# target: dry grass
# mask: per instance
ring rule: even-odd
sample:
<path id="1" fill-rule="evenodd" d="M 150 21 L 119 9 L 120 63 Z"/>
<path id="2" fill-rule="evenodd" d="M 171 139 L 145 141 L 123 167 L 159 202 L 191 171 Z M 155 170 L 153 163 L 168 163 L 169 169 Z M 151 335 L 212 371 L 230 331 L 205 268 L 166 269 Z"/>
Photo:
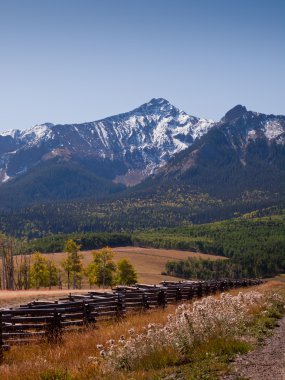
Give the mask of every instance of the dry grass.
<path id="1" fill-rule="evenodd" d="M 171 250 L 150 248 L 130 247 L 118 247 L 113 249 L 115 254 L 114 257 L 115 262 L 123 258 L 127 258 L 134 266 L 138 274 L 138 282 L 142 283 L 155 284 L 165 280 L 172 280 L 178 278 L 162 275 L 161 274 L 165 269 L 165 265 L 168 260 L 183 260 L 189 257 L 203 258 L 212 260 L 225 259 L 224 257 L 188 251 Z M 58 265 L 66 257 L 66 253 L 47 254 L 50 259 L 51 255 L 53 259 Z M 82 252 L 84 266 L 87 266 L 92 260 L 92 251 L 84 251 Z"/>
<path id="2" fill-rule="evenodd" d="M 82 293 L 82 290 L 69 290 L 65 289 L 61 290 L 55 289 L 50 290 L 46 289 L 42 289 L 38 290 L 34 289 L 32 290 L 17 290 L 13 291 L 5 290 L 0 290 L 0 307 L 10 307 L 17 306 L 24 303 L 37 299 L 54 300 L 64 296 L 70 293 L 70 292 L 75 293 Z"/>
<path id="3" fill-rule="evenodd" d="M 271 279 L 271 280 L 276 281 L 282 282 L 285 283 L 285 274 L 282 274 L 278 275 Z"/>
<path id="4" fill-rule="evenodd" d="M 225 259 L 224 257 L 188 251 L 170 250 L 134 247 L 118 247 L 113 249 L 115 262 L 123 258 L 127 258 L 134 266 L 138 274 L 138 283 L 156 284 L 165 280 L 180 280 L 180 278 L 160 274 L 165 270 L 165 265 L 168 260 L 180 260 L 185 259 L 188 257 L 206 258 L 212 260 Z M 52 290 L 42 289 L 38 290 L 18 291 L 0 291 L 0 307 L 12 307 L 32 300 L 36 298 L 54 299 L 69 293 L 70 291 L 75 292 L 82 292 L 82 290 L 69 290 L 65 289 L 61 290 L 54 288 Z M 45 254 L 45 256 L 54 261 L 59 266 L 62 261 L 66 256 L 66 253 L 61 252 L 59 253 Z M 93 260 L 92 251 L 82 251 L 83 261 L 84 268 Z M 84 279 L 82 286 L 85 291 L 90 288 L 86 279 Z"/>
<path id="5" fill-rule="evenodd" d="M 1 380 L 52 379 L 60 379 L 65 380 L 70 379 L 64 375 L 66 369 L 73 379 L 83 380 L 94 379 L 109 379 L 108 375 L 102 375 L 98 367 L 91 358 L 98 355 L 97 344 L 103 344 L 109 339 L 118 339 L 121 335 L 125 335 L 130 328 L 135 328 L 136 332 L 140 332 L 149 323 L 165 323 L 168 314 L 175 310 L 175 305 L 170 305 L 166 310 L 161 309 L 135 315 L 130 315 L 120 322 L 102 325 L 95 329 L 91 329 L 80 332 L 76 332 L 65 334 L 63 343 L 57 346 L 53 346 L 42 343 L 36 345 L 12 347 L 11 351 L 5 354 L 5 363 L 0 368 Z M 152 379 L 151 371 L 137 371 L 139 372 L 129 374 L 123 373 L 116 373 L 117 380 L 126 378 L 135 379 Z M 256 290 L 266 292 L 273 289 L 284 288 L 284 284 L 277 282 L 269 282 L 256 288 Z M 62 374 L 63 377 L 43 377 L 43 373 L 53 373 L 51 372 Z M 256 287 L 241 289 L 245 292 L 252 291 Z M 230 292 L 234 294 L 241 290 L 234 290 Z"/>
<path id="6" fill-rule="evenodd" d="M 43 343 L 37 345 L 19 346 L 12 347 L 11 351 L 5 354 L 5 364 L 0 368 L 1 376 L 1 380 L 13 380 L 34 379 L 38 378 L 43 372 L 53 370 L 63 370 L 68 369 L 69 373 L 81 379 L 88 379 L 88 373 L 92 373 L 92 379 L 100 378 L 99 369 L 94 368 L 94 363 L 90 362 L 90 358 L 98 355 L 97 344 L 105 344 L 106 340 L 113 338 L 117 339 L 131 328 L 135 328 L 138 332 L 149 323 L 164 323 L 169 312 L 173 311 L 175 307 L 171 306 L 166 310 L 157 310 L 150 312 L 129 316 L 119 323 L 109 323 L 98 327 L 100 328 L 86 330 L 82 332 L 75 332 L 66 334 L 63 343 L 58 346 L 51 345 Z"/>

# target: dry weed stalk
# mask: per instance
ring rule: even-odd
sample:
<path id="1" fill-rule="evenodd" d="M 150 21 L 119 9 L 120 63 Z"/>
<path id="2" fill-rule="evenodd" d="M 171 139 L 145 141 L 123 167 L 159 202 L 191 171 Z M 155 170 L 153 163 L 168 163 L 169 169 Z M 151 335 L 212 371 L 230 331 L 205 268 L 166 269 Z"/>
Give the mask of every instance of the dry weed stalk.
<path id="1" fill-rule="evenodd" d="M 136 334 L 134 328 L 129 329 L 127 337 L 123 335 L 117 340 L 111 339 L 107 341 L 105 345 L 98 345 L 97 348 L 104 359 L 104 366 L 110 370 L 119 369 L 133 369 L 137 362 L 147 356 L 154 355 L 164 349 L 173 348 L 182 355 L 190 351 L 194 344 L 200 343 L 209 339 L 214 336 L 233 336 L 237 334 L 242 323 L 244 323 L 249 316 L 250 307 L 263 305 L 266 301 L 264 295 L 259 292 L 253 291 L 246 293 L 241 292 L 235 296 L 223 293 L 220 298 L 210 296 L 203 299 L 192 304 L 182 304 L 177 307 L 175 313 L 168 315 L 167 321 L 164 325 L 151 323 L 146 327 L 143 332 Z"/>

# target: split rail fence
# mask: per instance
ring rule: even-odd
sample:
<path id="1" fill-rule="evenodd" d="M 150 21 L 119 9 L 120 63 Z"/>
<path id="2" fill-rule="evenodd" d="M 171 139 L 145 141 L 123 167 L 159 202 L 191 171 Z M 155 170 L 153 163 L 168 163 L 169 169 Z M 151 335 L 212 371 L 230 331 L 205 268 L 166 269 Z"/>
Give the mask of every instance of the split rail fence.
<path id="1" fill-rule="evenodd" d="M 3 352 L 9 349 L 11 345 L 30 343 L 42 338 L 55 343 L 60 341 L 63 331 L 69 331 L 80 326 L 87 326 L 109 320 L 122 318 L 127 313 L 147 310 L 159 307 L 163 308 L 170 304 L 193 299 L 235 288 L 259 285 L 262 281 L 258 279 L 231 280 L 227 279 L 216 281 L 186 281 L 176 282 L 164 281 L 158 285 L 138 284 L 134 286 L 119 286 L 108 292 L 102 292 L 90 291 L 84 294 L 70 294 L 66 297 L 55 301 L 36 300 L 16 308 L 0 309 L 0 362 L 3 358 Z"/>

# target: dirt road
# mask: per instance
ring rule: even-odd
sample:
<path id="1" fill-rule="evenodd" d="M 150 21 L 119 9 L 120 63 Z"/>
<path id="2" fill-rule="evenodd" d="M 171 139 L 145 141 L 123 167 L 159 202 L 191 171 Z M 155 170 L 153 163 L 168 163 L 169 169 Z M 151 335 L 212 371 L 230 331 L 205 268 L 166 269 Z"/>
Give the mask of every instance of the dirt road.
<path id="1" fill-rule="evenodd" d="M 243 356 L 237 358 L 233 364 L 233 374 L 223 378 L 223 380 L 235 380 L 239 379 L 262 380 L 285 380 L 285 317 L 278 322 L 278 327 L 274 330 L 273 335 L 266 338 L 262 345 L 255 350 Z"/>

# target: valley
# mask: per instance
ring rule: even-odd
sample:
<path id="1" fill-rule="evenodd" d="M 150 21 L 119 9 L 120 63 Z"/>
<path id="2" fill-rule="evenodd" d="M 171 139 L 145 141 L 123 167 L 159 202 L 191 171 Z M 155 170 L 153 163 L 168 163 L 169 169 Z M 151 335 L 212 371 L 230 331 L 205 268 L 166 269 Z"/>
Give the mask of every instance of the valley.
<path id="1" fill-rule="evenodd" d="M 199 280 L 211 283 L 226 277 L 233 281 L 240 279 L 272 278 L 269 283 L 252 295 L 221 295 L 181 306 L 187 309 L 192 318 L 197 303 L 203 307 L 211 320 L 213 315 L 221 315 L 221 320 L 229 318 L 231 332 L 234 320 L 243 319 L 243 314 L 222 305 L 227 300 L 239 304 L 248 297 L 256 303 L 254 311 L 248 306 L 246 322 L 254 340 L 256 328 L 266 332 L 282 314 L 283 308 L 276 299 L 273 307 L 256 300 L 269 297 L 273 289 L 283 298 L 285 263 L 284 259 L 285 241 L 285 116 L 253 112 L 240 105 L 235 106 L 216 122 L 189 115 L 162 98 L 155 98 L 132 111 L 89 123 L 63 125 L 47 123 L 22 131 L 17 130 L 0 133 L 0 233 L 1 276 L 0 307 L 14 307 L 38 298 L 53 301 L 72 293 L 76 294 L 93 289 L 100 292 L 119 284 L 157 284 L 163 281 Z M 205 354 L 205 345 L 190 335 L 189 342 L 196 341 L 192 349 L 205 365 L 201 369 L 189 354 L 177 356 L 177 345 L 174 350 L 170 338 L 154 352 L 155 368 L 151 367 L 152 359 L 143 353 L 145 373 L 162 375 L 161 368 L 176 368 L 188 378 L 188 371 L 195 374 L 193 379 L 199 379 L 212 373 L 213 362 Z M 237 352 L 247 353 L 250 343 L 228 334 L 228 325 L 217 320 L 202 335 L 218 361 L 218 371 L 221 375 L 228 367 L 226 362 Z M 165 311 L 154 310 L 143 315 L 127 317 L 119 324 L 109 323 L 110 330 L 123 332 L 124 326 L 134 322 L 144 332 L 144 321 L 159 321 L 167 325 Z M 68 368 L 68 372 L 61 372 L 61 364 L 57 363 L 55 372 L 31 370 L 35 376 L 45 373 L 40 379 L 82 379 L 69 360 L 72 356 L 69 352 L 63 362 Z M 68 336 L 62 347 L 70 347 L 76 352 L 73 342 L 85 338 L 89 343 L 91 335 L 100 342 L 100 332 L 106 337 L 103 325 L 102 330 L 77 333 Z M 7 379 L 18 378 L 19 373 L 27 373 L 27 368 L 18 357 L 18 347 L 7 354 L 8 361 L 12 354 L 17 365 L 15 371 L 7 365 Z M 48 363 L 54 363 L 53 359 L 45 353 L 46 343 L 39 342 L 41 353 L 31 344 L 25 350 L 28 364 L 30 352 L 37 355 Z M 220 334 L 206 336 L 213 326 L 222 326 L 224 337 L 220 341 Z M 139 368 L 130 361 L 135 378 L 142 379 Z M 101 375 L 107 368 L 96 364 L 96 373 Z M 214 313 L 210 311 L 214 301 L 220 304 Z M 50 346 L 57 354 L 62 355 L 61 348 Z M 180 308 L 169 307 L 178 317 Z M 94 366 L 84 365 L 93 376 Z M 90 343 L 92 353 L 99 354 Z M 117 376 L 124 376 L 120 368 Z M 219 353 L 227 351 L 226 358 Z M 181 358 L 187 365 L 181 367 Z M 81 364 L 85 360 L 78 354 Z M 264 317 L 264 310 L 270 317 Z M 94 261 L 93 250 L 97 255 Z"/>
<path id="2" fill-rule="evenodd" d="M 0 0 L 1 89 L 0 94 L 0 380 L 250 380 L 285 380 L 285 139 L 284 75 L 285 49 L 285 1 L 174 0 L 60 0 Z"/>
<path id="3" fill-rule="evenodd" d="M 124 379 L 127 370 L 137 379 L 158 378 L 197 379 L 221 376 L 230 371 L 229 362 L 237 353 L 244 354 L 255 347 L 275 325 L 284 312 L 285 189 L 285 116 L 260 114 L 237 104 L 217 122 L 188 115 L 162 98 L 156 98 L 129 112 L 90 123 L 62 125 L 43 124 L 24 131 L 16 130 L 0 134 L 0 252 L 2 261 L 1 274 L 0 308 L 15 307 L 34 300 L 54 301 L 73 293 L 75 297 L 91 289 L 100 293 L 118 284 L 158 284 L 163 281 L 198 280 L 200 289 L 224 278 L 233 284 L 240 279 L 271 279 L 251 292 L 235 290 L 192 302 L 187 298 L 183 305 L 168 305 L 167 310 L 149 310 L 123 318 L 117 324 L 107 320 L 99 329 L 85 328 L 68 333 L 60 346 L 38 340 L 37 345 L 29 344 L 23 350 L 15 346 L 5 356 L 5 378 L 14 380 L 28 373 L 38 379 L 76 379 L 114 376 Z M 122 365 L 120 355 L 125 355 L 125 345 L 118 349 L 104 347 L 106 336 L 113 338 L 126 333 L 126 326 L 132 332 L 134 324 L 140 333 L 126 340 L 139 351 L 143 347 L 141 368 L 128 350 Z M 114 306 L 94 306 L 106 317 Z M 2 337 L 8 337 L 10 329 L 20 328 L 6 323 Z M 29 368 L 36 355 L 41 363 L 40 368 Z M 86 317 L 87 306 L 83 303 L 78 315 Z M 78 352 L 78 341 L 88 341 L 88 349 L 85 344 Z M 182 325 L 188 338 L 180 340 Z M 84 376 L 76 367 L 84 363 Z M 119 367 L 108 369 L 108 360 Z M 177 344 L 186 344 L 182 351 L 177 350 Z M 174 325 L 174 332 L 168 336 L 161 332 L 172 330 Z M 240 326 L 246 323 L 247 334 Z M 140 340 L 147 329 L 143 345 Z M 62 359 L 55 360 L 51 351 Z M 39 317 L 27 316 L 28 321 Z M 133 286 L 134 295 L 139 291 Z M 153 333 L 155 338 L 148 344 Z"/>

